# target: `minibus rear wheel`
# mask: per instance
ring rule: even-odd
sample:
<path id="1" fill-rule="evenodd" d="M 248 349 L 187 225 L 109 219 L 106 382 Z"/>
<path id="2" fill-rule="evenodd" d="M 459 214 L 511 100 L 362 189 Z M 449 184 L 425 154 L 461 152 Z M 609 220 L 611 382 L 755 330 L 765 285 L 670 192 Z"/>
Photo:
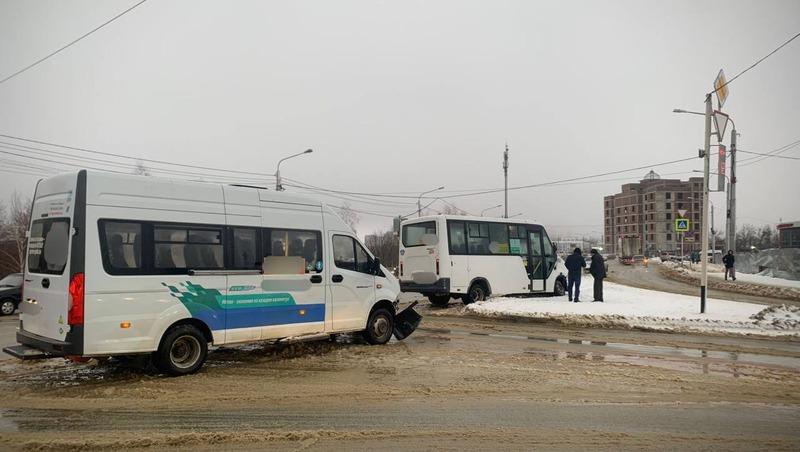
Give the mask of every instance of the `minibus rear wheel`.
<path id="1" fill-rule="evenodd" d="M 451 298 L 449 294 L 431 294 L 427 297 L 431 303 L 436 306 L 443 307 L 447 306 Z"/>
<path id="2" fill-rule="evenodd" d="M 470 304 L 477 301 L 481 301 L 485 300 L 487 291 L 482 283 L 476 282 L 469 289 L 467 293 L 462 299 L 462 301 L 465 305 Z"/>
<path id="3" fill-rule="evenodd" d="M 201 332 L 195 327 L 191 325 L 179 325 L 169 330 L 162 340 L 161 344 L 153 356 L 153 363 L 159 370 L 172 376 L 179 376 L 194 373 L 203 365 L 207 355 L 207 341 Z"/>
<path id="4" fill-rule="evenodd" d="M 384 308 L 377 308 L 370 315 L 363 336 L 368 343 L 374 345 L 380 345 L 385 344 L 390 340 L 393 333 L 394 321 L 394 317 L 388 309 Z"/>

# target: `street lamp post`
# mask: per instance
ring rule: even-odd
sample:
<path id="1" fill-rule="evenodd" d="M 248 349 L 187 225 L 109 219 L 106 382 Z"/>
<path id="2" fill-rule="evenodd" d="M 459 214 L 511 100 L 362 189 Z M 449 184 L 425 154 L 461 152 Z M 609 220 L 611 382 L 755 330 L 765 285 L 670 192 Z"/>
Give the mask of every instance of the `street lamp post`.
<path id="1" fill-rule="evenodd" d="M 445 188 L 446 187 L 442 186 L 435 189 L 424 192 L 421 193 L 418 198 L 418 217 L 421 217 L 421 209 L 422 211 L 421 202 L 421 197 L 426 194 L 429 193 L 436 191 L 441 190 Z"/>
<path id="2" fill-rule="evenodd" d="M 712 103 L 712 93 L 707 93 L 705 101 L 705 113 L 693 112 L 680 109 L 674 109 L 673 113 L 679 113 L 702 114 L 705 120 L 704 137 L 704 147 L 701 152 L 704 161 L 703 178 L 702 220 L 701 233 L 701 253 L 707 253 L 708 249 L 708 240 L 709 236 L 708 231 L 709 206 L 710 202 L 709 197 L 709 179 L 710 163 L 711 131 Z M 707 259 L 704 255 L 701 261 L 700 313 L 705 313 L 708 277 L 707 270 Z M 735 141 L 732 146 L 735 147 Z"/>
<path id="3" fill-rule="evenodd" d="M 482 217 L 484 213 L 485 212 L 492 209 L 496 208 L 501 207 L 504 205 L 502 204 L 498 204 L 498 205 L 487 208 L 482 210 L 480 216 Z"/>
<path id="4" fill-rule="evenodd" d="M 276 191 L 283 191 L 284 189 L 282 185 L 280 173 L 280 164 L 285 160 L 313 152 L 311 148 L 304 151 L 296 154 L 291 155 L 280 160 L 277 165 L 276 176 Z"/>

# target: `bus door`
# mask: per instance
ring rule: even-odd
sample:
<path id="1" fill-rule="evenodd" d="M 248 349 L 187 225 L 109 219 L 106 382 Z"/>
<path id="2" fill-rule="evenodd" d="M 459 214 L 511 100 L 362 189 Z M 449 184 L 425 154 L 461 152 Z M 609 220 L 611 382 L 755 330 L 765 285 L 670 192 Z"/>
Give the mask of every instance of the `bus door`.
<path id="1" fill-rule="evenodd" d="M 543 228 L 540 226 L 528 226 L 528 239 L 529 245 L 527 269 L 531 284 L 531 291 L 548 291 L 552 289 L 552 285 L 547 284 L 549 277 L 554 269 L 557 257 L 556 250 Z"/>
<path id="2" fill-rule="evenodd" d="M 530 282 L 530 290 L 535 292 L 544 290 L 545 270 L 545 262 L 542 243 L 542 233 L 541 229 L 528 229 L 528 255 L 526 268 Z"/>

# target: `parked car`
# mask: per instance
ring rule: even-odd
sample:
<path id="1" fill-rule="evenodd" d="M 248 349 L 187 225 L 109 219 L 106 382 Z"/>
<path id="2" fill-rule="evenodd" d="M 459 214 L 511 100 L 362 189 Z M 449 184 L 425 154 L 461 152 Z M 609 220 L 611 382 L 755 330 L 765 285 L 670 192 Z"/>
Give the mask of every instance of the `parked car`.
<path id="1" fill-rule="evenodd" d="M 674 260 L 679 254 L 677 251 L 662 251 L 659 256 L 662 261 Z"/>
<path id="2" fill-rule="evenodd" d="M 14 273 L 8 275 L 0 280 L 0 315 L 4 316 L 13 314 L 21 301 L 23 274 L 21 273 Z"/>
<path id="3" fill-rule="evenodd" d="M 609 254 L 605 256 L 607 260 L 613 260 L 617 259 L 617 258 L 616 254 Z"/>

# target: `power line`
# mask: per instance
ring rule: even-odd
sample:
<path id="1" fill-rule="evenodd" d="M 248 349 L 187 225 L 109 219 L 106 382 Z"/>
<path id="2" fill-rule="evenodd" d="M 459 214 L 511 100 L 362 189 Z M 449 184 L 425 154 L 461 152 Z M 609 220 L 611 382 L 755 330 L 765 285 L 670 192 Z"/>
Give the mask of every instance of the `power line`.
<path id="1" fill-rule="evenodd" d="M 94 154 L 112 157 L 159 164 L 214 171 L 220 172 L 240 174 L 265 177 L 265 173 L 260 173 L 230 170 L 223 170 L 216 168 L 206 167 L 180 163 L 174 163 L 150 159 L 139 158 L 115 154 L 88 149 L 36 140 L 9 135 L 4 134 L 0 134 L 0 137 L 2 137 L 44 145 L 79 151 Z"/>
<path id="2" fill-rule="evenodd" d="M 754 155 L 761 156 L 769 158 L 777 158 L 795 160 L 800 160 L 800 157 L 796 157 L 786 156 L 767 154 L 759 153 L 737 149 L 736 152 L 741 152 Z"/>
<path id="3" fill-rule="evenodd" d="M 106 22 L 87 33 L 75 40 L 37 61 L 0 81 L 1 84 L 30 69 L 64 50 L 92 34 L 122 16 L 129 12 L 143 3 L 148 0 L 141 0 L 141 1 Z"/>
<path id="4" fill-rule="evenodd" d="M 799 33 L 793 37 L 773 51 L 740 73 L 724 84 L 719 87 L 714 89 L 709 95 L 715 93 L 719 90 L 725 87 L 736 79 L 743 74 L 753 68 L 761 62 L 775 53 L 795 39 L 800 35 Z"/>

